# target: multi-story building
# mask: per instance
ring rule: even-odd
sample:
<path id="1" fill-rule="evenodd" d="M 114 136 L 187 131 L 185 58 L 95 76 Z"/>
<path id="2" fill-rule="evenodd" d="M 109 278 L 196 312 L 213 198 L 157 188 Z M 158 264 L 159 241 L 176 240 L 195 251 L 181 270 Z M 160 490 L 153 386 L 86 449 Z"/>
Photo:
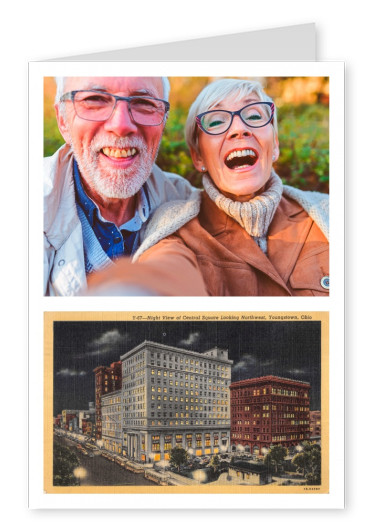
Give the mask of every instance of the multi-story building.
<path id="1" fill-rule="evenodd" d="M 200 353 L 147 341 L 121 356 L 122 367 L 123 453 L 136 460 L 143 461 L 169 459 L 171 449 L 175 447 L 184 447 L 193 455 L 216 454 L 221 449 L 227 449 L 230 442 L 230 397 L 231 367 L 232 361 L 228 359 L 228 351 L 216 347 L 208 351 Z"/>
<path id="2" fill-rule="evenodd" d="M 321 439 L 321 411 L 310 411 L 310 438 L 318 440 Z"/>
<path id="3" fill-rule="evenodd" d="M 121 362 L 118 361 L 111 364 L 110 367 L 101 366 L 94 368 L 95 378 L 95 403 L 96 425 L 96 439 L 102 439 L 102 425 L 101 402 L 101 397 L 106 394 L 121 389 Z"/>
<path id="4" fill-rule="evenodd" d="M 89 421 L 95 419 L 95 411 L 94 404 L 93 402 L 89 402 L 89 409 L 87 410 L 79 410 L 78 413 L 78 428 L 80 433 L 84 433 L 83 425 L 85 421 Z"/>
<path id="5" fill-rule="evenodd" d="M 101 398 L 102 433 L 102 438 L 105 449 L 120 454 L 122 453 L 122 389 L 105 394 Z"/>
<path id="6" fill-rule="evenodd" d="M 310 438 L 309 401 L 310 383 L 272 376 L 266 376 L 232 383 L 230 387 L 231 397 L 231 442 L 233 451 L 240 448 L 258 455 L 267 451 L 270 446 L 279 444 L 288 447 L 297 445 Z"/>
<path id="7" fill-rule="evenodd" d="M 61 422 L 61 427 L 66 430 L 73 431 L 77 425 L 78 428 L 78 421 L 77 417 L 78 411 L 76 410 L 63 410 L 61 416 L 62 421 Z"/>
<path id="8" fill-rule="evenodd" d="M 77 433 L 78 431 L 78 417 L 75 415 L 71 417 L 73 418 L 69 418 L 68 425 L 68 431 Z"/>
<path id="9" fill-rule="evenodd" d="M 83 434 L 90 437 L 94 437 L 95 433 L 95 417 L 89 416 L 91 417 L 86 418 L 82 420 L 82 434 Z"/>

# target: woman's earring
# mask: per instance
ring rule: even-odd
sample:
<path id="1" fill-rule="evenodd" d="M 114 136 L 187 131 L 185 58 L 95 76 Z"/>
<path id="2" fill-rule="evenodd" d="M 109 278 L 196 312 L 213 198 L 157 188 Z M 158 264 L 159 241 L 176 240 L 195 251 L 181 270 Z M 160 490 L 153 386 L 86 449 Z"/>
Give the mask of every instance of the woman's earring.
<path id="1" fill-rule="evenodd" d="M 276 160 L 276 156 L 274 154 L 272 157 L 272 161 L 274 162 Z"/>
<path id="2" fill-rule="evenodd" d="M 206 169 L 203 165 L 201 168 L 202 173 L 203 172 L 207 171 L 206 170 Z"/>

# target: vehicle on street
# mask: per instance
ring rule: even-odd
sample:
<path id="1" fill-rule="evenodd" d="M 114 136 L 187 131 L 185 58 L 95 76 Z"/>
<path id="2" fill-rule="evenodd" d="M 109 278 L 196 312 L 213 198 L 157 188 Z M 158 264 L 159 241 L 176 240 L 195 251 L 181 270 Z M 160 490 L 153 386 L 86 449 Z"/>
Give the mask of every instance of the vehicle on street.
<path id="1" fill-rule="evenodd" d="M 119 465 L 123 467 L 125 467 L 126 462 L 125 461 L 121 456 L 117 456 L 116 458 L 115 456 L 115 462 Z"/>

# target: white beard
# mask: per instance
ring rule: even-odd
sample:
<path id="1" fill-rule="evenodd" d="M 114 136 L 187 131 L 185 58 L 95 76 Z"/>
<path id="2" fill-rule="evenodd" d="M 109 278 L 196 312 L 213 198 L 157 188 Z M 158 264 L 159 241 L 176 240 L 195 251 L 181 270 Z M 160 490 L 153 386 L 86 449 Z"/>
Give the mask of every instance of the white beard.
<path id="1" fill-rule="evenodd" d="M 150 175 L 152 170 L 152 166 L 159 150 L 157 148 L 155 157 L 153 157 L 154 146 L 148 147 L 142 138 L 136 137 L 131 139 L 119 138 L 109 138 L 105 135 L 98 135 L 93 140 L 88 147 L 84 147 L 81 155 L 78 155 L 78 149 L 71 140 L 71 144 L 74 155 L 80 170 L 81 174 L 91 188 L 102 197 L 110 198 L 123 199 L 129 198 L 135 195 L 141 188 Z M 138 150 L 138 160 L 128 168 L 124 169 L 104 169 L 100 168 L 98 161 L 101 149 L 106 146 L 110 146 L 120 149 L 128 149 L 133 147 Z"/>

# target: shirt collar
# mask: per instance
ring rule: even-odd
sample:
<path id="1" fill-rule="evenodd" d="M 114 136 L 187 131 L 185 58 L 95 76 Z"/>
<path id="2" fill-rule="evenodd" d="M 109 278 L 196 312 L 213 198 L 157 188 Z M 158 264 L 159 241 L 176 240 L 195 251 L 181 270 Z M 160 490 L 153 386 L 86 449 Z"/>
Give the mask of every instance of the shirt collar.
<path id="1" fill-rule="evenodd" d="M 110 223 L 104 218 L 102 216 L 98 207 L 92 199 L 88 197 L 83 187 L 77 162 L 74 159 L 74 172 L 73 170 L 76 195 L 76 199 L 83 210 L 91 226 L 94 226 L 95 214 L 101 222 Z M 129 220 L 119 227 L 120 230 L 126 230 L 132 232 L 140 230 L 142 226 L 148 219 L 150 214 L 150 206 L 145 186 L 144 184 L 137 194 L 137 202 L 134 217 Z"/>
<path id="2" fill-rule="evenodd" d="M 83 188 L 78 167 L 76 160 L 74 160 L 73 171 L 74 180 L 76 196 L 76 200 L 83 210 L 91 226 L 93 226 L 95 212 L 99 213 L 99 210 L 97 206 L 87 195 Z"/>

